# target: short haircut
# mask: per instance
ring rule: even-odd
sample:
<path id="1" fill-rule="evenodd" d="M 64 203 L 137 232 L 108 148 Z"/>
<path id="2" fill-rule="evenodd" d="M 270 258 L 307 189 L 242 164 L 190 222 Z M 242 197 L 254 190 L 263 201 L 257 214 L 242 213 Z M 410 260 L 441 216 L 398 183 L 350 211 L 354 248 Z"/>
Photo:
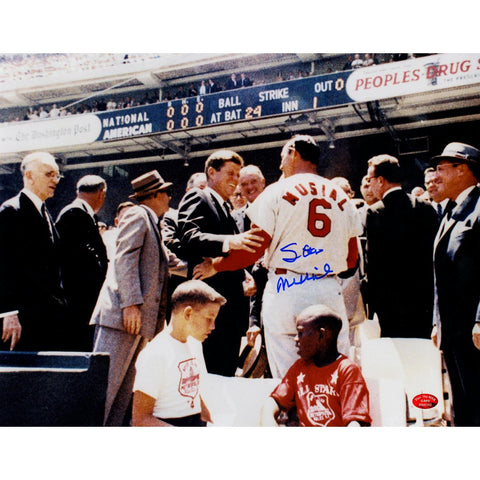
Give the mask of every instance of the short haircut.
<path id="1" fill-rule="evenodd" d="M 318 304 L 316 305 L 312 305 L 304 309 L 297 317 L 304 317 L 316 330 L 320 331 L 321 328 L 325 328 L 331 331 L 337 338 L 342 328 L 342 319 L 334 310 L 322 304 Z"/>
<path id="2" fill-rule="evenodd" d="M 241 177 L 244 174 L 251 174 L 256 175 L 262 179 L 264 179 L 264 176 L 261 170 L 258 166 L 252 164 L 248 165 L 247 165 L 241 169 L 240 174 Z"/>
<path id="3" fill-rule="evenodd" d="M 425 193 L 425 189 L 423 187 L 419 186 L 415 186 L 411 191 L 411 194 L 415 196 L 420 196 L 424 194 Z"/>
<path id="4" fill-rule="evenodd" d="M 400 165 L 398 159 L 390 155 L 382 154 L 371 158 L 368 162 L 368 166 L 373 166 L 375 169 L 375 176 L 381 176 L 390 183 L 401 183 L 402 179 Z"/>
<path id="5" fill-rule="evenodd" d="M 209 167 L 211 167 L 218 171 L 221 169 L 226 162 L 232 162 L 242 167 L 243 167 L 244 163 L 243 158 L 237 153 L 231 150 L 220 150 L 213 153 L 207 158 L 204 171 L 208 179 L 208 171 Z"/>
<path id="6" fill-rule="evenodd" d="M 47 152 L 34 152 L 25 156 L 20 166 L 20 170 L 23 176 L 26 171 L 30 171 L 33 166 L 44 161 L 50 162 L 52 161 L 56 163 L 54 156 Z"/>
<path id="7" fill-rule="evenodd" d="M 172 311 L 179 309 L 188 305 L 205 305 L 211 303 L 216 303 L 223 307 L 227 300 L 213 288 L 201 280 L 190 280 L 182 283 L 176 288 L 171 297 Z"/>
<path id="8" fill-rule="evenodd" d="M 319 165 L 320 157 L 320 149 L 315 141 L 312 136 L 308 135 L 295 135 L 290 141 L 295 150 L 299 153 L 303 160 L 308 161 L 315 165 Z"/>
<path id="9" fill-rule="evenodd" d="M 106 189 L 106 181 L 102 177 L 95 175 L 86 175 L 79 179 L 77 183 L 76 188 L 77 192 L 87 193 L 91 193 Z"/>
<path id="10" fill-rule="evenodd" d="M 343 177 L 335 177 L 330 180 L 333 182 L 337 185 L 349 196 L 354 194 L 353 190 L 348 179 L 347 179 Z"/>
<path id="11" fill-rule="evenodd" d="M 116 216 L 118 216 L 123 209 L 135 206 L 136 204 L 130 201 L 126 201 L 121 203 L 117 206 L 116 212 Z"/>
<path id="12" fill-rule="evenodd" d="M 192 174 L 187 182 L 186 190 L 187 189 L 188 190 L 195 187 L 195 184 L 199 181 L 205 180 L 206 182 L 206 176 L 204 172 L 197 172 Z"/>
<path id="13" fill-rule="evenodd" d="M 361 182 L 361 186 L 365 186 L 369 183 L 369 179 L 368 175 L 366 175 L 362 177 Z"/>

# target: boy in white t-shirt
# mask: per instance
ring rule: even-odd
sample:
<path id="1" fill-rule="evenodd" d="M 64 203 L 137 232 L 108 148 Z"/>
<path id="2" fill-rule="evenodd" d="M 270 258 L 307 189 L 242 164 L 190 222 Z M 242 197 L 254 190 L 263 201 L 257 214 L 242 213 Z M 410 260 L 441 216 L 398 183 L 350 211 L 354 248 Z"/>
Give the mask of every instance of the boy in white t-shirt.
<path id="1" fill-rule="evenodd" d="M 210 414 L 201 397 L 201 380 L 207 372 L 204 361 L 201 344 L 214 329 L 215 320 L 221 306 L 226 303 L 226 299 L 204 282 L 197 280 L 192 280 L 180 284 L 175 290 L 172 296 L 172 311 L 170 324 L 149 343 L 140 354 L 136 363 L 136 375 L 134 387 L 132 422 L 134 426 L 205 426 L 207 421 L 211 421 Z"/>

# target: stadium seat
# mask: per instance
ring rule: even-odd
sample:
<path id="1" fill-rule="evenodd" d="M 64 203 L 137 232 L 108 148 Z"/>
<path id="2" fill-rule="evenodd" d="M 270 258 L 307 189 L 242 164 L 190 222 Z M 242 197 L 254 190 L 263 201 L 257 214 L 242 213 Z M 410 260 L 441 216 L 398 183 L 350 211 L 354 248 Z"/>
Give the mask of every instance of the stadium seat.
<path id="1" fill-rule="evenodd" d="M 213 374 L 209 374 L 206 383 L 206 387 L 203 396 L 212 416 L 213 423 L 207 426 L 260 426 L 260 411 L 263 404 L 280 380 L 274 379 L 231 377 L 225 377 Z"/>
<path id="2" fill-rule="evenodd" d="M 0 352 L 0 426 L 101 426 L 103 422 L 109 363 L 109 354 L 57 352 Z"/>
<path id="3" fill-rule="evenodd" d="M 406 399 L 407 424 L 416 426 L 441 425 L 445 416 L 444 391 L 442 376 L 442 364 L 440 352 L 433 345 L 432 340 L 411 338 L 379 338 L 363 340 L 361 352 L 361 366 L 364 377 L 369 379 L 370 384 L 375 388 L 375 382 L 381 383 L 385 380 L 399 382 L 404 388 Z M 392 401 L 381 386 L 378 390 L 380 408 Z"/>
<path id="4" fill-rule="evenodd" d="M 406 395 L 403 383 L 401 381 L 389 378 L 374 378 L 364 377 L 369 391 L 369 399 L 370 415 L 372 419 L 372 427 L 377 427 L 381 426 L 386 427 L 403 427 L 407 426 L 406 415 Z"/>

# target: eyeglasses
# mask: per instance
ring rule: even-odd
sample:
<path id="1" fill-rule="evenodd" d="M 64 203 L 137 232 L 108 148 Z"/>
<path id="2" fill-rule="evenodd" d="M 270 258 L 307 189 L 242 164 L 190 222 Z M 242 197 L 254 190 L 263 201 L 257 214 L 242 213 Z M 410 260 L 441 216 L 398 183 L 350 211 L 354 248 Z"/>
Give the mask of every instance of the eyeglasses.
<path id="1" fill-rule="evenodd" d="M 440 172 L 440 173 L 448 169 L 448 167 L 450 167 L 454 168 L 462 164 L 459 163 L 444 163 L 446 164 L 436 165 L 435 170 L 436 172 Z"/>
<path id="2" fill-rule="evenodd" d="M 53 172 L 47 172 L 43 174 L 49 179 L 52 179 L 59 180 L 65 177 L 61 174 L 58 174 L 58 173 L 51 171 Z"/>

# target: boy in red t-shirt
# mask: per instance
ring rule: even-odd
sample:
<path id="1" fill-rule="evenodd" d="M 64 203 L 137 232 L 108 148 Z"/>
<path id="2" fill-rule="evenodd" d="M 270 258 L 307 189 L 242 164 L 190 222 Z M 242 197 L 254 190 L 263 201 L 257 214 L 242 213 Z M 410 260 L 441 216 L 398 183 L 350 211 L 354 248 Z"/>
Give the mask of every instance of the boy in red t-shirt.
<path id="1" fill-rule="evenodd" d="M 287 412 L 296 407 L 300 426 L 368 426 L 372 423 L 369 411 L 369 393 L 359 367 L 337 350 L 337 338 L 342 325 L 341 318 L 331 309 L 323 305 L 313 305 L 303 310 L 296 319 L 297 336 L 296 341 L 300 358 L 290 368 L 280 384 L 275 389 L 263 406 L 261 422 L 262 426 L 278 426 L 277 418 L 282 411 Z"/>

